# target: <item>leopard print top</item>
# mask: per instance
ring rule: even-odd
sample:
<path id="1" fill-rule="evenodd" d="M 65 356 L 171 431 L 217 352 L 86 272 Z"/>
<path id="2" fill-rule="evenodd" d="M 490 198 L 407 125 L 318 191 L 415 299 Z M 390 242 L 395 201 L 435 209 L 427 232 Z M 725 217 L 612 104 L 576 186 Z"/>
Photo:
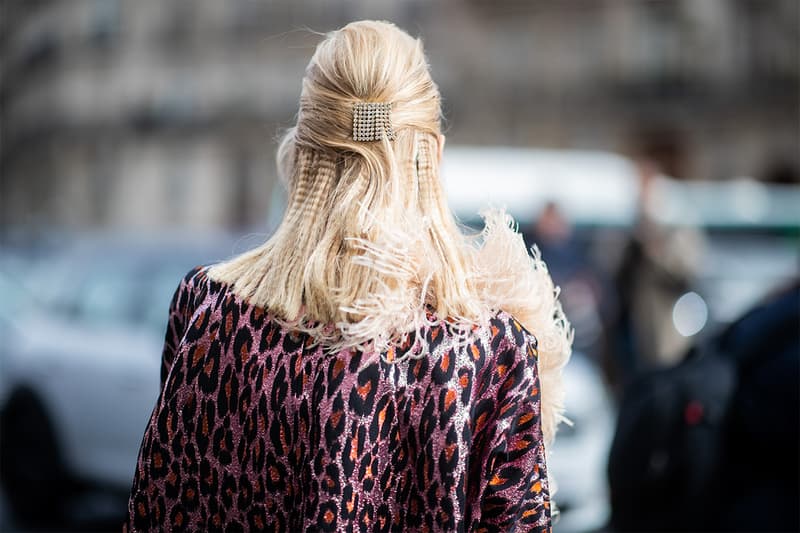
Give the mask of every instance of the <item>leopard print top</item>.
<path id="1" fill-rule="evenodd" d="M 173 295 L 163 356 L 161 392 L 144 434 L 129 502 L 125 531 L 165 530 L 376 531 L 550 531 L 550 500 L 540 419 L 540 402 L 536 339 L 509 315 L 501 311 L 492 318 L 490 327 L 473 329 L 469 344 L 458 344 L 446 320 L 419 332 L 427 337 L 430 354 L 392 364 L 379 360 L 364 366 L 360 352 L 326 353 L 307 336 L 281 327 L 267 312 L 238 298 L 228 286 L 210 279 L 204 266 L 189 272 Z"/>

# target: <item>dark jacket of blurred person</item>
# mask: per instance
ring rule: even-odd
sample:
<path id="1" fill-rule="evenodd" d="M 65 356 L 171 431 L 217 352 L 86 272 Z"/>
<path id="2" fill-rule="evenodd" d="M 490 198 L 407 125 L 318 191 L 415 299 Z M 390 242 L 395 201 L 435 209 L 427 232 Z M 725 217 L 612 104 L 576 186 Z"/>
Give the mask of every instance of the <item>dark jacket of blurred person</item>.
<path id="1" fill-rule="evenodd" d="M 728 329 L 719 339 L 719 350 L 737 362 L 738 385 L 730 408 L 724 448 L 721 454 L 721 468 L 715 492 L 711 496 L 709 504 L 708 524 L 712 529 L 734 531 L 800 531 L 800 282 L 748 313 Z"/>
<path id="2" fill-rule="evenodd" d="M 617 431 L 609 462 L 609 476 L 612 495 L 612 526 L 615 531 L 798 531 L 800 514 L 798 484 L 800 373 L 800 285 L 796 284 L 746 314 L 717 337 L 692 349 L 686 360 L 677 367 L 642 376 L 627 389 L 620 412 Z"/>

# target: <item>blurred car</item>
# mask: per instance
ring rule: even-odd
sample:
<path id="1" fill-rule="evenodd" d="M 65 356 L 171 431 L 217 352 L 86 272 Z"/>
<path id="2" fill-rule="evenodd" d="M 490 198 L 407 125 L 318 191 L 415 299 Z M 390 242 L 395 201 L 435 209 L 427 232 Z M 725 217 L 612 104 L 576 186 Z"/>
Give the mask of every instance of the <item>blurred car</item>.
<path id="1" fill-rule="evenodd" d="M 16 294 L 13 305 L 10 298 L 0 304 L 0 327 L 3 333 L 0 427 L 0 480 L 14 514 L 22 521 L 57 525 L 70 519 L 68 501 L 89 486 L 110 493 L 126 493 L 129 489 L 144 428 L 159 391 L 160 358 L 170 299 L 182 276 L 197 264 L 212 262 L 230 254 L 231 250 L 218 243 L 113 237 L 81 240 L 27 266 L 24 270 L 9 268 L 6 260 L 0 278 L 4 295 Z M 125 509 L 112 506 L 109 512 L 118 518 Z"/>

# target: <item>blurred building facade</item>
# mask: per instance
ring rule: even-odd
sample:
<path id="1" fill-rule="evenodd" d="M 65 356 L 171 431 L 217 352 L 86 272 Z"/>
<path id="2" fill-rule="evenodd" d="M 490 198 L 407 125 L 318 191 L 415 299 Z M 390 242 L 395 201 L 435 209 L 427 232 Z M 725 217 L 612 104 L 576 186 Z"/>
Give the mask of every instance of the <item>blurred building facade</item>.
<path id="1" fill-rule="evenodd" d="M 667 174 L 686 179 L 723 179 L 739 176 L 794 181 L 800 166 L 798 108 L 800 72 L 800 4 L 795 0 L 619 0 L 426 2 L 422 0 L 285 1 L 145 0 L 6 0 L 1 3 L 0 220 L 4 228 L 132 228 L 141 230 L 264 227 L 275 185 L 274 153 L 279 132 L 293 122 L 304 68 L 322 32 L 359 18 L 387 19 L 424 38 L 434 74 L 443 94 L 449 143 L 604 149 L 656 161 Z"/>

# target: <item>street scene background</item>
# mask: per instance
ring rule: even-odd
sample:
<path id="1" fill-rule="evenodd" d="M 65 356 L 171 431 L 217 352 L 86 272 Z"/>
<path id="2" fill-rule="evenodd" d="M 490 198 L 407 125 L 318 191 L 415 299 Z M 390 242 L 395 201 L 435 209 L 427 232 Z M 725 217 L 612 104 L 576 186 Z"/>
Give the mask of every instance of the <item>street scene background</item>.
<path id="1" fill-rule="evenodd" d="M 676 368 L 758 306 L 772 301 L 797 283 L 800 251 L 800 4 L 796 0 L 399 1 L 2 0 L 0 10 L 0 530 L 110 530 L 121 524 L 143 430 L 158 393 L 160 357 L 170 298 L 182 275 L 193 267 L 227 258 L 264 241 L 280 220 L 286 197 L 275 171 L 276 139 L 294 121 L 304 68 L 324 33 L 361 18 L 388 20 L 424 40 L 433 76 L 442 93 L 446 143 L 442 172 L 451 207 L 465 226 L 480 229 L 479 208 L 489 204 L 508 208 L 530 247 L 536 244 L 560 289 L 563 306 L 575 329 L 574 355 L 565 370 L 569 426 L 562 428 L 547 461 L 560 489 L 554 498 L 562 512 L 555 531 L 613 531 L 634 520 L 610 493 L 620 474 L 610 459 L 613 442 L 624 451 L 619 414 L 631 384 L 649 373 Z M 756 423 L 736 433 L 739 445 L 752 442 L 752 458 L 775 455 L 775 475 L 751 486 L 778 528 L 782 517 L 800 513 L 782 487 L 797 483 L 797 350 L 781 347 L 748 357 L 748 368 L 772 368 L 757 392 L 740 384 L 736 396 L 766 398 L 776 421 L 763 434 Z M 690 402 L 679 411 L 686 425 L 703 419 L 708 407 Z M 657 472 L 670 472 L 673 464 L 654 453 L 645 462 Z M 796 343 L 798 324 L 795 320 L 787 338 Z M 765 329 L 749 333 L 759 347 Z"/>

